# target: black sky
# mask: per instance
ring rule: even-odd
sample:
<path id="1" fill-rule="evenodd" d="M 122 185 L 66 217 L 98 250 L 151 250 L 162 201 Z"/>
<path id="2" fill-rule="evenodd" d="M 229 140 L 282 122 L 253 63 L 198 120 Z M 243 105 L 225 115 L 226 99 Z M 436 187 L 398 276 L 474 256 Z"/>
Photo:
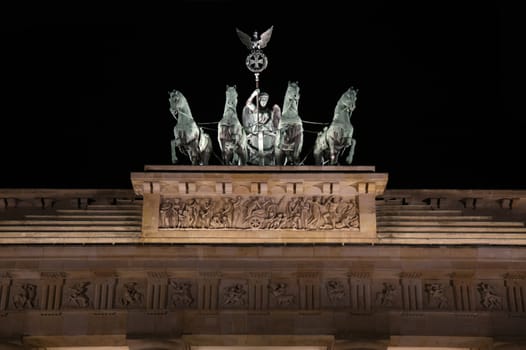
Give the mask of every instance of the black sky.
<path id="1" fill-rule="evenodd" d="M 518 103 L 522 97 L 517 87 L 522 60 L 517 55 L 524 40 L 518 29 L 519 16 L 514 11 L 491 3 L 450 1 L 395 2 L 389 1 L 307 2 L 182 1 L 157 9 L 138 7 L 116 9 L 90 8 L 60 9 L 60 13 L 47 8 L 44 16 L 39 11 L 4 13 L 9 18 L 0 25 L 1 51 L 2 123 L 0 188 L 130 188 L 129 172 L 142 170 L 144 165 L 170 165 L 170 142 L 175 121 L 168 111 L 168 90 L 178 89 L 187 97 L 196 122 L 219 121 L 223 111 L 225 86 L 236 84 L 239 92 L 239 114 L 243 103 L 254 87 L 254 79 L 243 63 L 248 52 L 236 36 L 235 27 L 249 33 L 274 27 L 272 38 L 264 50 L 270 65 L 261 75 L 261 87 L 270 93 L 272 103 L 282 104 L 288 80 L 298 81 L 301 87 L 300 114 L 305 121 L 330 122 L 336 101 L 349 86 L 359 88 L 357 107 L 351 119 L 357 143 L 353 165 L 376 165 L 377 171 L 390 173 L 389 188 L 526 188 L 522 159 L 525 127 L 524 114 Z M 313 134 L 305 134 L 304 156 L 308 156 L 313 144 Z M 217 154 L 216 133 L 211 129 L 211 134 Z M 305 125 L 306 130 L 318 131 L 320 127 Z"/>

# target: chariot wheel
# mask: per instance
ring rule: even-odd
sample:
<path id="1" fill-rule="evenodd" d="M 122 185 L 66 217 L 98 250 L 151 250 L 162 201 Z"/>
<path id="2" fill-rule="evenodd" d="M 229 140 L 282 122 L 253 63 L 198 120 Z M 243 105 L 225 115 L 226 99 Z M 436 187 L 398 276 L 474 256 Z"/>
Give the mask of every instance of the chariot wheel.
<path id="1" fill-rule="evenodd" d="M 257 217 L 251 217 L 248 222 L 250 227 L 250 228 L 255 229 L 260 228 L 263 222 L 263 221 L 261 218 Z"/>

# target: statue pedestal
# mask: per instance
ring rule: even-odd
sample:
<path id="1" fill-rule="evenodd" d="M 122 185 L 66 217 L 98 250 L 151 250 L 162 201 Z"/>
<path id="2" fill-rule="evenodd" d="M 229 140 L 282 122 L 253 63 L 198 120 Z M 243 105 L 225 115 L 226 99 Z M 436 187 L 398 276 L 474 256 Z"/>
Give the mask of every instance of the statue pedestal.
<path id="1" fill-rule="evenodd" d="M 146 166 L 144 172 L 135 172 L 130 175 L 135 193 L 143 197 L 142 241 L 150 243 L 212 243 L 217 244 L 248 243 L 376 243 L 376 220 L 375 197 L 384 193 L 388 177 L 386 173 L 375 173 L 374 167 L 366 166 Z"/>

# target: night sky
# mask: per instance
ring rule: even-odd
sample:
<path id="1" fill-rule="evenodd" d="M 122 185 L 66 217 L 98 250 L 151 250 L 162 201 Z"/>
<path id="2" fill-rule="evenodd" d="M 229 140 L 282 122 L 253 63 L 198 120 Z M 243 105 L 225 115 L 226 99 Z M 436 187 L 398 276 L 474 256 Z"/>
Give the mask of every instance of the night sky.
<path id="1" fill-rule="evenodd" d="M 270 93 L 270 102 L 282 105 L 288 80 L 298 81 L 301 89 L 300 115 L 305 121 L 331 122 L 336 101 L 351 85 L 359 89 L 357 106 L 351 118 L 357 143 L 353 165 L 375 165 L 377 171 L 389 173 L 388 188 L 526 189 L 523 165 L 525 119 L 523 107 L 519 105 L 523 81 L 519 73 L 523 61 L 518 54 L 525 42 L 517 24 L 521 19 L 515 10 L 481 2 L 441 1 L 350 1 L 346 2 L 326 1 L 309 5 L 305 2 L 182 1 L 160 8 L 124 7 L 119 9 L 81 8 L 39 11 L 3 13 L 7 20 L 0 24 L 2 106 L 0 148 L 1 163 L 0 188 L 131 188 L 130 172 L 141 171 L 145 165 L 170 165 L 170 145 L 176 120 L 169 114 L 168 91 L 176 88 L 185 94 L 197 123 L 219 121 L 223 113 L 226 85 L 236 85 L 239 93 L 238 116 L 254 85 L 254 76 L 244 65 L 248 51 L 238 39 L 235 27 L 249 34 L 274 26 L 272 38 L 264 50 L 270 65 L 261 75 L 261 89 Z M 316 125 L 304 125 L 306 131 L 302 155 L 310 165 L 315 132 L 323 127 Z M 207 130 L 214 141 L 214 150 L 218 154 L 217 131 Z M 213 156 L 210 164 L 220 164 Z"/>

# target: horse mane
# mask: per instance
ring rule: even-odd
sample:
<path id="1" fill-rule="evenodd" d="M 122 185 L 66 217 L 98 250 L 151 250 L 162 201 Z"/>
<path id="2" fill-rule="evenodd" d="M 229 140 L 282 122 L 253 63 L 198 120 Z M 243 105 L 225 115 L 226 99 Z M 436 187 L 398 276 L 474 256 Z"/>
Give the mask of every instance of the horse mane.
<path id="1" fill-rule="evenodd" d="M 348 101 L 354 104 L 356 103 L 357 97 L 358 89 L 355 89 L 351 86 L 348 90 L 343 93 L 338 101 L 337 106 L 337 107 L 346 106 Z"/>
<path id="2" fill-rule="evenodd" d="M 237 113 L 236 109 L 238 100 L 237 99 L 238 95 L 237 93 L 236 86 L 228 86 L 227 84 L 227 88 L 225 94 L 226 99 L 225 100 L 225 105 L 223 115 L 224 118 L 230 118 L 235 115 L 237 119 Z"/>
<path id="3" fill-rule="evenodd" d="M 189 104 L 185 97 L 180 91 L 176 90 L 172 90 L 169 94 L 170 110 L 174 115 L 175 111 L 180 116 L 189 118 L 193 120 L 193 118 Z"/>
<path id="4" fill-rule="evenodd" d="M 343 120 L 346 124 L 350 123 L 350 119 L 351 115 L 355 108 L 356 104 L 358 89 L 353 89 L 355 88 L 351 87 L 342 94 L 336 105 L 333 118 L 333 121 L 338 120 Z"/>
<path id="5" fill-rule="evenodd" d="M 296 102 L 299 98 L 299 87 L 298 82 L 290 82 L 289 80 L 287 89 L 285 95 L 282 114 L 285 115 L 294 105 L 290 97 L 293 93 L 296 100 Z M 296 111 L 294 112 L 297 112 L 297 103 L 296 106 Z"/>

